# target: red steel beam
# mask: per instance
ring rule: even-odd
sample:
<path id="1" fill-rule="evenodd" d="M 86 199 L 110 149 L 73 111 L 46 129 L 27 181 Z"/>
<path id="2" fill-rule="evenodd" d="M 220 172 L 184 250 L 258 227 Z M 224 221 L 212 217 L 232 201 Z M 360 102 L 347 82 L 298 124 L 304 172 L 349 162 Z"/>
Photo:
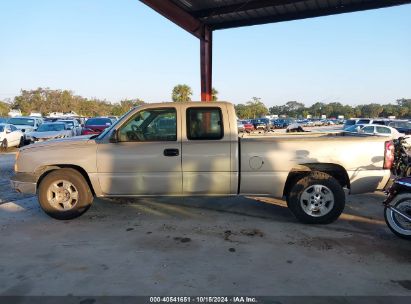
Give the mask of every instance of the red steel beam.
<path id="1" fill-rule="evenodd" d="M 179 26 L 200 39 L 200 60 L 201 82 L 201 101 L 212 101 L 212 30 L 190 14 L 179 7 L 169 0 L 140 0 L 140 1 Z"/>
<path id="2" fill-rule="evenodd" d="M 205 26 L 204 25 L 202 35 L 200 39 L 200 61 L 201 83 L 201 101 L 205 101 L 208 102 L 212 101 L 212 30 Z"/>
<path id="3" fill-rule="evenodd" d="M 201 39 L 202 30 L 204 25 L 201 21 L 179 7 L 169 0 L 139 0 L 148 6 L 179 26 L 195 36 Z"/>

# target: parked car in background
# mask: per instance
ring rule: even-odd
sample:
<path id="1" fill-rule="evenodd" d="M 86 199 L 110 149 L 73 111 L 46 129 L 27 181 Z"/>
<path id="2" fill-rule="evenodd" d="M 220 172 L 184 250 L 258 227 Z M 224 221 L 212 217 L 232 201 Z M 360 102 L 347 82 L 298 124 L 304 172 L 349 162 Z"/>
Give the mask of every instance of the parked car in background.
<path id="1" fill-rule="evenodd" d="M 356 125 L 352 125 L 344 129 L 343 128 L 343 132 L 352 133 L 358 133 L 359 131 L 364 125 L 360 124 L 354 124 Z"/>
<path id="2" fill-rule="evenodd" d="M 244 125 L 241 121 L 237 121 L 237 128 L 239 133 L 245 132 L 245 127 Z"/>
<path id="3" fill-rule="evenodd" d="M 272 126 L 270 120 L 266 118 L 260 118 L 256 119 L 250 120 L 253 125 L 255 130 L 260 130 L 267 131 L 271 130 Z"/>
<path id="4" fill-rule="evenodd" d="M 23 117 L 14 117 L 9 119 L 7 123 L 14 125 L 15 127 L 23 132 L 32 132 L 37 130 L 39 126 L 43 123 L 43 119 L 42 118 L 32 117 L 25 117 L 21 116 Z"/>
<path id="5" fill-rule="evenodd" d="M 45 123 L 40 126 L 36 131 L 30 132 L 26 132 L 26 140 L 32 143 L 41 142 L 53 139 L 65 138 L 72 137 L 72 131 L 66 123 L 62 122 L 55 122 L 53 123 Z"/>
<path id="6" fill-rule="evenodd" d="M 364 134 L 381 136 L 388 137 L 393 138 L 391 139 L 396 139 L 399 137 L 405 136 L 405 134 L 399 132 L 395 129 L 384 125 L 384 126 L 376 124 L 372 125 L 365 125 L 365 126 L 361 128 L 360 132 Z"/>
<path id="7" fill-rule="evenodd" d="M 388 137 L 393 139 L 397 139 L 398 137 L 405 136 L 405 134 L 399 132 L 395 129 L 391 127 L 387 126 L 367 124 L 363 125 L 355 125 L 345 130 L 345 132 L 354 133 L 365 135 L 373 135 L 377 136 Z"/>
<path id="8" fill-rule="evenodd" d="M 388 126 L 396 129 L 398 132 L 403 133 L 407 135 L 410 135 L 411 133 L 411 123 L 410 121 L 402 120 L 399 120 L 395 121 L 391 121 Z"/>
<path id="9" fill-rule="evenodd" d="M 79 120 L 73 119 L 59 119 L 58 122 L 63 122 L 67 124 L 72 131 L 72 136 L 80 136 L 82 131 L 82 128 L 78 121 Z"/>
<path id="10" fill-rule="evenodd" d="M 292 120 L 290 119 L 283 119 L 279 118 L 281 119 L 275 119 L 271 121 L 271 123 L 272 127 L 277 129 L 278 128 L 287 128 L 292 122 Z"/>
<path id="11" fill-rule="evenodd" d="M 4 117 L 0 117 L 0 123 L 7 123 L 7 122 L 9 118 Z"/>
<path id="12" fill-rule="evenodd" d="M 245 132 L 249 133 L 255 130 L 254 127 L 254 126 L 250 121 L 246 120 L 241 120 L 243 121 L 239 121 L 244 125 Z"/>
<path id="13" fill-rule="evenodd" d="M 366 124 L 383 125 L 387 125 L 389 124 L 389 120 L 383 119 L 377 119 L 361 118 L 360 120 L 359 118 L 356 124 Z"/>
<path id="14" fill-rule="evenodd" d="M 98 117 L 94 118 L 91 118 L 86 121 L 81 133 L 81 135 L 90 135 L 99 134 L 103 132 L 106 128 L 110 127 L 113 123 L 113 122 L 110 118 L 104 117 Z"/>
<path id="15" fill-rule="evenodd" d="M 3 151 L 7 150 L 10 147 L 19 147 L 24 145 L 24 133 L 20 130 L 19 130 L 13 125 L 8 124 L 4 123 L 0 123 L 0 149 Z"/>
<path id="16" fill-rule="evenodd" d="M 350 127 L 357 124 L 357 123 L 359 119 L 348 119 L 344 122 L 343 129 L 345 130 Z"/>

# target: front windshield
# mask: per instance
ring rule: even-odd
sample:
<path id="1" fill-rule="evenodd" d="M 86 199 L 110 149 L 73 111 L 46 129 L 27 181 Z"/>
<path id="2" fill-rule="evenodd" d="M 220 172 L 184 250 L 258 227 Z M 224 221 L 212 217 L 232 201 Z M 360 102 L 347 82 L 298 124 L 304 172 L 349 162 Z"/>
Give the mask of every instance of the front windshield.
<path id="1" fill-rule="evenodd" d="M 141 106 L 133 108 L 132 108 L 124 114 L 109 127 L 104 130 L 101 134 L 96 137 L 97 139 L 101 139 L 105 137 L 106 133 L 107 134 L 112 130 L 121 122 L 123 118 L 127 116 L 128 114 L 136 109 L 137 109 Z"/>
<path id="2" fill-rule="evenodd" d="M 24 118 L 11 118 L 9 121 L 10 124 L 17 125 L 21 125 L 34 126 L 34 119 Z"/>
<path id="3" fill-rule="evenodd" d="M 4 132 L 4 126 L 0 125 L 0 132 Z"/>
<path id="4" fill-rule="evenodd" d="M 37 132 L 43 132 L 56 131 L 60 131 L 65 130 L 65 124 L 42 124 L 37 130 Z"/>

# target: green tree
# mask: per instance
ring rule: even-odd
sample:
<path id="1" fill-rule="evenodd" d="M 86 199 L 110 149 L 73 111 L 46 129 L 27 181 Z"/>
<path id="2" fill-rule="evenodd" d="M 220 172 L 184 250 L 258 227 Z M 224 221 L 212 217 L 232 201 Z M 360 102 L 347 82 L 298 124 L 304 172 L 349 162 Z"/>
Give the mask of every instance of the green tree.
<path id="1" fill-rule="evenodd" d="M 245 119 L 250 118 L 251 114 L 250 108 L 246 105 L 244 104 L 237 104 L 239 105 L 235 105 L 235 110 L 238 118 L 243 119 Z"/>
<path id="2" fill-rule="evenodd" d="M 256 97 L 252 97 L 252 99 L 246 103 L 247 107 L 249 107 L 250 111 L 250 118 L 254 118 L 261 117 L 267 114 L 268 114 L 268 110 L 265 105 L 261 102 L 261 98 Z"/>
<path id="3" fill-rule="evenodd" d="M 383 108 L 380 104 L 372 103 L 373 104 L 362 105 L 361 111 L 361 115 L 364 117 L 371 117 L 369 118 L 379 117 L 379 115 L 383 112 Z"/>
<path id="4" fill-rule="evenodd" d="M 185 84 L 179 84 L 174 87 L 172 93 L 172 98 L 173 102 L 187 102 L 191 101 L 192 91 L 191 87 Z"/>
<path id="5" fill-rule="evenodd" d="M 212 89 L 212 101 L 217 101 L 218 99 L 218 95 L 219 93 L 217 89 L 213 88 Z"/>
<path id="6" fill-rule="evenodd" d="M 0 116 L 7 116 L 9 111 L 10 111 L 10 109 L 9 105 L 5 102 L 0 101 Z"/>

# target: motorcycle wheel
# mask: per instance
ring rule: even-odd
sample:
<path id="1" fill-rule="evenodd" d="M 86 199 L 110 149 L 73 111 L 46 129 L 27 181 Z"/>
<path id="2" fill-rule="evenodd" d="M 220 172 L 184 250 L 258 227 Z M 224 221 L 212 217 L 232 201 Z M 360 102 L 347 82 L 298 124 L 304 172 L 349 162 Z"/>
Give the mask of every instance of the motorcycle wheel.
<path id="1" fill-rule="evenodd" d="M 385 207 L 384 213 L 384 217 L 387 225 L 394 234 L 402 238 L 411 240 L 411 222 L 406 219 L 389 208 Z M 390 205 L 395 208 L 409 216 L 411 216 L 411 193 L 403 193 L 405 194 L 400 194 L 394 198 Z"/>

